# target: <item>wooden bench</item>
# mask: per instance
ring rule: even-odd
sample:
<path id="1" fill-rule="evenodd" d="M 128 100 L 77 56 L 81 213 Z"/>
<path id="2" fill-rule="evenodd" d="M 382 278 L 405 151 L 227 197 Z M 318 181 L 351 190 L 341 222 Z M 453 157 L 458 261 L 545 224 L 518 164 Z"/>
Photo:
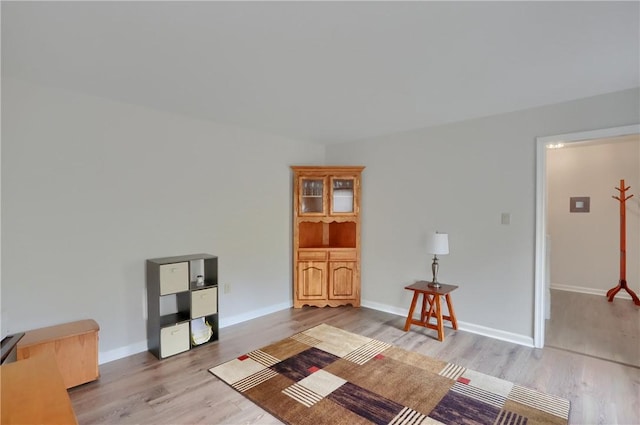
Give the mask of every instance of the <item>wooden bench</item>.
<path id="1" fill-rule="evenodd" d="M 66 389 L 95 380 L 99 377 L 98 360 L 98 337 L 99 325 L 93 320 L 89 319 L 27 331 L 24 336 L 17 344 L 17 357 L 18 361 L 42 354 L 49 354 L 54 356 L 65 385 Z"/>

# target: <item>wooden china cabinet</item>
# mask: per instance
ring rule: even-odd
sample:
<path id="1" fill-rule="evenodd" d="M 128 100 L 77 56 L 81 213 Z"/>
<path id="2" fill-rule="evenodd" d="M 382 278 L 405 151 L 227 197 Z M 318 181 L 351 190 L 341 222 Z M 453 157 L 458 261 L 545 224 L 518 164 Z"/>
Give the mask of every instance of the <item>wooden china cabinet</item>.
<path id="1" fill-rule="evenodd" d="M 299 308 L 305 305 L 314 306 L 338 306 L 350 304 L 356 307 L 360 306 L 360 185 L 363 166 L 291 166 L 294 173 L 293 196 L 294 213 L 293 224 L 293 254 L 294 308 Z"/>

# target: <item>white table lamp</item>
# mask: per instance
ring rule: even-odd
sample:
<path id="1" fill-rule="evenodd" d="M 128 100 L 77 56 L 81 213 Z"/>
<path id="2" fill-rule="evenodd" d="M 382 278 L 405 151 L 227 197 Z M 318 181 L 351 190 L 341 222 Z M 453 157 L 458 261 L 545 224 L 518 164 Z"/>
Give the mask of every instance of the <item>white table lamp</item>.
<path id="1" fill-rule="evenodd" d="M 445 255 L 449 254 L 449 250 L 448 233 L 441 233 L 435 232 L 432 236 L 429 242 L 429 253 L 433 254 L 432 270 L 433 278 L 432 276 L 432 282 L 428 285 L 436 288 L 441 287 L 437 280 L 438 268 L 439 268 L 437 255 Z"/>

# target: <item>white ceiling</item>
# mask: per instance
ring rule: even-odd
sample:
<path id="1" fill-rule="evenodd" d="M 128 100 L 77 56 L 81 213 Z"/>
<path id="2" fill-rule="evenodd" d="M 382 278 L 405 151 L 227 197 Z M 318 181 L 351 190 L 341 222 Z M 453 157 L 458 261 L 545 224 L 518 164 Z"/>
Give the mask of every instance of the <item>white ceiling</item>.
<path id="1" fill-rule="evenodd" d="M 324 143 L 335 143 L 528 108 L 640 86 L 640 2 L 164 2 L 2 2 L 2 75 L 183 114 Z"/>

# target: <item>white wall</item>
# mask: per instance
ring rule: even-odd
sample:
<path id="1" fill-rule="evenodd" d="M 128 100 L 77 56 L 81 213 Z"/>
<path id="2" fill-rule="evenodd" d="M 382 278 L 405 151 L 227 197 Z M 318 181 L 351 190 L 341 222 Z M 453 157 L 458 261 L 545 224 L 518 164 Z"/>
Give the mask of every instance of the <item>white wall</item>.
<path id="1" fill-rule="evenodd" d="M 592 145 L 570 144 L 561 149 L 547 150 L 548 214 L 548 232 L 551 237 L 552 250 L 551 261 L 551 282 L 553 286 L 570 287 L 586 292 L 603 293 L 617 284 L 619 277 L 620 204 L 617 200 L 611 199 L 613 195 L 619 196 L 618 188 L 620 179 L 624 179 L 626 185 L 632 187 L 626 194 L 635 196 L 626 202 L 627 282 L 636 293 L 640 287 L 640 203 L 637 199 L 640 195 L 640 136 L 636 135 L 634 140 L 623 142 L 603 141 L 599 144 Z M 569 213 L 569 199 L 573 196 L 590 196 L 590 213 Z"/>
<path id="2" fill-rule="evenodd" d="M 219 254 L 221 283 L 231 283 L 231 294 L 221 294 L 221 317 L 231 323 L 291 304 L 291 164 L 324 164 L 325 147 L 54 89 L 34 86 L 16 80 L 2 79 L 2 327 L 11 332 L 89 317 L 101 323 L 101 358 L 108 359 L 127 354 L 128 349 L 145 349 L 144 298 L 144 259 L 153 257 L 200 252 Z M 326 163 L 366 165 L 363 177 L 362 288 L 364 305 L 405 313 L 410 299 L 404 285 L 430 276 L 430 257 L 426 252 L 426 233 L 435 230 L 450 232 L 451 255 L 441 257 L 440 280 L 461 285 L 453 296 L 458 318 L 468 328 L 497 330 L 509 335 L 531 337 L 533 333 L 535 158 L 535 137 L 638 123 L 640 91 L 636 89 L 557 105 L 327 147 Z M 500 212 L 511 213 L 511 226 L 500 225 Z"/>
<path id="3" fill-rule="evenodd" d="M 362 288 L 363 304 L 398 312 L 407 310 L 411 295 L 402 288 L 415 280 L 430 278 L 430 257 L 426 251 L 426 234 L 436 230 L 449 233 L 451 254 L 441 257 L 439 279 L 444 282 L 461 286 L 452 296 L 458 319 L 468 328 L 497 330 L 517 340 L 519 335 L 532 342 L 534 311 L 535 197 L 535 177 L 536 137 L 638 123 L 640 90 L 634 89 L 566 103 L 413 131 L 328 147 L 326 163 L 366 165 L 363 175 L 362 226 Z M 511 225 L 500 225 L 501 212 L 511 213 Z"/>
<path id="4" fill-rule="evenodd" d="M 218 255 L 220 282 L 232 285 L 230 294 L 221 294 L 220 311 L 223 323 L 291 305 L 291 181 L 289 164 L 323 164 L 324 146 L 193 119 L 70 92 L 30 85 L 16 80 L 2 78 L 2 301 L 3 329 L 13 332 L 85 318 L 94 318 L 100 325 L 100 350 L 103 361 L 147 347 L 144 316 L 145 258 L 204 252 Z"/>

